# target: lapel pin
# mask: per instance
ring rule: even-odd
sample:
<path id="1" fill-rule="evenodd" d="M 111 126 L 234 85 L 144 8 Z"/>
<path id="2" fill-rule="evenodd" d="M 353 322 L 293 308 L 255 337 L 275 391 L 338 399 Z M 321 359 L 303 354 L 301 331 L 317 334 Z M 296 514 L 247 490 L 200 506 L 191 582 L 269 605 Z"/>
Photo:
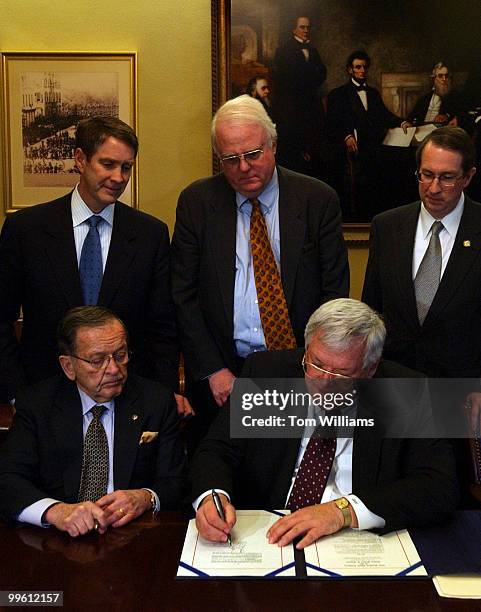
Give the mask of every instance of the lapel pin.
<path id="1" fill-rule="evenodd" d="M 136 421 L 139 417 L 137 414 L 133 414 L 131 418 L 132 418 L 132 421 Z"/>
<path id="2" fill-rule="evenodd" d="M 471 247 L 471 242 L 470 240 L 466 240 L 464 241 L 463 242 L 463 246 L 468 248 Z"/>

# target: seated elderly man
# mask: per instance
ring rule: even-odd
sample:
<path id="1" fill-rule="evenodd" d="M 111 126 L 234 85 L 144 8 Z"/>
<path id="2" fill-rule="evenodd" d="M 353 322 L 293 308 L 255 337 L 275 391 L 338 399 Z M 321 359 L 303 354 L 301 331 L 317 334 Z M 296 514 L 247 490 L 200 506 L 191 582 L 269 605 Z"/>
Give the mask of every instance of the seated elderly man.
<path id="1" fill-rule="evenodd" d="M 126 524 L 148 510 L 171 509 L 178 507 L 182 493 L 183 477 L 183 452 L 178 436 L 178 420 L 173 393 L 161 384 L 133 375 L 128 378 L 127 365 L 130 357 L 127 331 L 122 322 L 109 310 L 94 305 L 70 309 L 58 326 L 59 361 L 65 376 L 56 376 L 24 389 L 17 394 L 16 413 L 8 437 L 0 453 L 0 514 L 7 520 L 13 519 L 42 526 L 52 525 L 74 537 L 94 529 L 101 533 Z"/>
<path id="2" fill-rule="evenodd" d="M 456 507 L 458 494 L 454 460 L 450 447 L 443 439 L 389 439 L 376 429 L 356 427 L 352 438 L 268 439 L 231 439 L 229 433 L 229 415 L 227 409 L 219 415 L 195 455 L 192 468 L 194 506 L 197 510 L 196 519 L 200 534 L 208 540 L 225 542 L 236 520 L 235 506 L 243 508 L 289 508 L 293 513 L 280 519 L 267 533 L 269 541 L 284 546 L 298 536 L 303 536 L 297 547 L 302 548 L 319 538 L 347 527 L 388 531 L 416 525 L 424 525 L 444 521 Z M 379 316 L 368 306 L 356 300 L 342 298 L 325 303 L 310 318 L 305 331 L 305 348 L 252 354 L 246 363 L 241 376 L 253 378 L 305 378 L 307 387 L 326 384 L 335 379 L 353 385 L 352 379 L 370 378 L 374 375 L 393 378 L 416 376 L 415 372 L 393 363 L 380 362 L 385 336 L 385 327 Z M 225 520 L 220 519 L 210 492 L 214 489 L 218 491 L 224 508 Z M 320 476 L 310 480 L 309 495 L 301 492 L 309 478 L 306 466 L 319 467 Z M 366 412 L 367 397 L 360 392 L 356 407 L 359 417 Z"/>

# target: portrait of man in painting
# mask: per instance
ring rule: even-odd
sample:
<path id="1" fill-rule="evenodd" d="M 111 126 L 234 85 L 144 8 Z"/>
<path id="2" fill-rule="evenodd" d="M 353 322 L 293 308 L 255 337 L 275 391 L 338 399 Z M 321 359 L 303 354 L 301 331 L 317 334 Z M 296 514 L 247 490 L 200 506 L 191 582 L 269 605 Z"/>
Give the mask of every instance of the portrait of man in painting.
<path id="1" fill-rule="evenodd" d="M 472 0 L 446 0 L 440 12 L 437 0 L 410 3 L 401 10 L 394 0 L 374 4 L 366 2 L 300 0 L 294 3 L 289 0 L 231 0 L 227 11 L 226 33 L 230 57 L 226 64 L 227 98 L 248 92 L 252 77 L 265 78 L 270 87 L 270 112 L 278 131 L 277 164 L 321 179 L 335 188 L 340 198 L 344 223 L 358 225 L 369 223 L 376 213 L 416 200 L 415 154 L 418 144 L 428 132 L 444 125 L 460 125 L 475 138 L 481 124 L 481 67 L 477 29 L 479 14 Z M 229 3 L 213 0 L 218 10 Z M 470 188 L 479 191 L 479 181 Z"/>

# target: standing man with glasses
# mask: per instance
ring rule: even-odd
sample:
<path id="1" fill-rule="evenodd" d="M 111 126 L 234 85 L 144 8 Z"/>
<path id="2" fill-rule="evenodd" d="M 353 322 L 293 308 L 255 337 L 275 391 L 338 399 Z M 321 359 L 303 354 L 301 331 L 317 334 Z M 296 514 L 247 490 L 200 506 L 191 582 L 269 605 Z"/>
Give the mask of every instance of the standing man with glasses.
<path id="1" fill-rule="evenodd" d="M 385 212 L 374 218 L 371 228 L 371 243 L 363 291 L 363 300 L 383 315 L 387 330 L 385 356 L 433 377 L 478 377 L 481 372 L 481 206 L 463 193 L 475 173 L 473 144 L 465 131 L 457 127 L 444 127 L 433 131 L 419 146 L 416 154 L 420 201 Z"/>
<path id="2" fill-rule="evenodd" d="M 222 173 L 195 182 L 182 192 L 179 199 L 172 245 L 172 282 L 186 367 L 196 404 L 196 415 L 207 425 L 227 399 L 244 360 L 251 353 L 268 349 L 290 348 L 303 343 L 303 330 L 310 315 L 322 302 L 349 294 L 349 275 L 346 249 L 342 236 L 339 203 L 335 192 L 322 182 L 275 166 L 276 129 L 262 105 L 254 98 L 244 95 L 227 102 L 217 112 L 212 123 L 212 143 L 224 169 Z"/>
<path id="3" fill-rule="evenodd" d="M 0 240 L 0 398 L 10 400 L 15 397 L 18 386 L 47 378 L 59 371 L 56 355 L 55 332 L 58 323 L 69 308 L 81 305 L 102 305 L 110 308 L 124 320 L 130 332 L 132 351 L 132 370 L 144 376 L 159 380 L 174 390 L 177 384 L 178 350 L 174 309 L 171 298 L 169 262 L 169 239 L 167 226 L 163 222 L 120 202 L 120 198 L 130 180 L 138 149 L 137 136 L 130 126 L 114 117 L 92 117 L 79 121 L 76 133 L 75 163 L 79 173 L 79 183 L 72 192 L 56 200 L 17 212 L 5 221 Z M 14 325 L 22 309 L 23 325 L 20 343 L 16 340 Z"/>
<path id="4" fill-rule="evenodd" d="M 127 330 L 122 322 L 109 310 L 95 306 L 71 308 L 60 323 L 58 329 L 59 362 L 65 376 L 56 376 L 20 390 L 17 397 L 14 421 L 0 456 L 0 514 L 4 519 L 54 527 L 75 537 L 93 530 L 103 533 L 110 527 L 116 528 L 126 524 L 148 510 L 175 509 L 179 507 L 183 492 L 183 450 L 178 437 L 178 420 L 173 393 L 160 384 L 134 375 L 128 376 L 127 368 L 130 355 Z"/>

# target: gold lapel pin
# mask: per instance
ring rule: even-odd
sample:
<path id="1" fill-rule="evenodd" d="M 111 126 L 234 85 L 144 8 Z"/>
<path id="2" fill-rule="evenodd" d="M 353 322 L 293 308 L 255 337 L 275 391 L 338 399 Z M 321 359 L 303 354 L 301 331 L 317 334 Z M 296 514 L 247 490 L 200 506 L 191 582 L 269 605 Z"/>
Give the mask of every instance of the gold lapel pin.
<path id="1" fill-rule="evenodd" d="M 140 417 L 136 414 L 133 414 L 131 418 L 132 418 L 133 421 L 135 421 Z"/>
<path id="2" fill-rule="evenodd" d="M 468 248 L 471 247 L 471 242 L 470 240 L 466 240 L 463 242 L 463 246 Z"/>

